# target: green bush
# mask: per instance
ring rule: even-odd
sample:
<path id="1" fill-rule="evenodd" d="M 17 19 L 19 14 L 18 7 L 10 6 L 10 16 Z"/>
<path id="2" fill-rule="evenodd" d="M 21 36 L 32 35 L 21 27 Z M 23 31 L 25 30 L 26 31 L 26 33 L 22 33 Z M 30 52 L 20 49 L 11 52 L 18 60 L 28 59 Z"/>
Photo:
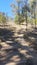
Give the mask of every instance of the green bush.
<path id="1" fill-rule="evenodd" d="M 24 18 L 20 15 L 16 15 L 15 19 L 15 23 L 20 24 L 24 22 Z"/>
<path id="2" fill-rule="evenodd" d="M 6 23 L 6 17 L 7 16 L 3 15 L 3 13 L 0 13 L 0 22 L 5 23 Z"/>

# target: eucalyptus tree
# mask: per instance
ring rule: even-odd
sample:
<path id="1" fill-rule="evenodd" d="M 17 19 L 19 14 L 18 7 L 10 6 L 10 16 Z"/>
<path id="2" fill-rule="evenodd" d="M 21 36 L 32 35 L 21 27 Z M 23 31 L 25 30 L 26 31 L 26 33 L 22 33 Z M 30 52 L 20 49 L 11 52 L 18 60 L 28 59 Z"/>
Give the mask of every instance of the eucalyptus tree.
<path id="1" fill-rule="evenodd" d="M 5 13 L 0 12 L 0 22 L 4 24 L 5 24 L 7 20 L 5 14 Z"/>
<path id="2" fill-rule="evenodd" d="M 20 24 L 20 16 L 21 8 L 20 10 L 21 6 L 22 0 L 15 0 L 16 4 L 14 3 L 11 4 L 12 12 L 16 13 L 15 14 L 15 18 L 17 16 L 18 17 L 18 21 Z"/>
<path id="3" fill-rule="evenodd" d="M 12 10 L 15 13 L 15 15 L 17 15 L 16 19 L 18 17 L 17 21 L 18 20 L 18 22 L 20 23 L 20 18 L 22 20 L 22 18 L 24 19 L 25 18 L 26 19 L 26 30 L 27 30 L 27 16 L 28 16 L 28 12 L 30 12 L 29 5 L 28 5 L 28 0 L 15 0 L 16 1 L 17 5 L 16 4 L 11 4 Z M 21 18 L 21 17 L 23 17 Z"/>
<path id="4" fill-rule="evenodd" d="M 25 0 L 24 2 L 25 4 L 22 9 L 22 13 L 26 20 L 26 30 L 27 32 L 27 28 L 28 22 L 27 20 L 28 16 L 28 12 L 30 12 L 30 8 L 28 2 L 28 0 Z"/>
<path id="5" fill-rule="evenodd" d="M 35 20 L 35 29 L 36 27 L 36 0 L 33 0 L 32 4 L 31 5 L 32 10 L 31 8 L 32 12 L 31 10 L 34 20 Z"/>

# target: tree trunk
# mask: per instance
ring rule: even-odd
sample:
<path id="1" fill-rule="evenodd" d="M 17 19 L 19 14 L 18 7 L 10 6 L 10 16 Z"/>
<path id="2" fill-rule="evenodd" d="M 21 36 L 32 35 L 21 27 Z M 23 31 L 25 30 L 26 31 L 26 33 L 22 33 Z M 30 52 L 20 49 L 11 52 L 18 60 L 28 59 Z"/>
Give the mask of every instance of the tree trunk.
<path id="1" fill-rule="evenodd" d="M 34 13 L 35 25 L 35 29 L 36 27 L 36 16 L 35 11 L 34 9 Z"/>
<path id="2" fill-rule="evenodd" d="M 27 30 L 27 10 L 26 12 L 26 32 Z"/>

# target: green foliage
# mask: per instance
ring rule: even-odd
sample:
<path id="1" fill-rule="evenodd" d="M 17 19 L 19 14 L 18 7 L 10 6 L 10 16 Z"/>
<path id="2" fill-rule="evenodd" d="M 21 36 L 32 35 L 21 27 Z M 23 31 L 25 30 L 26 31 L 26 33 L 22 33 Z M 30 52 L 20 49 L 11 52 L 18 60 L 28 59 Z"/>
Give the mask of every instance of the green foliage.
<path id="1" fill-rule="evenodd" d="M 6 17 L 4 15 L 2 18 L 2 22 L 5 23 L 6 23 Z"/>
<path id="2" fill-rule="evenodd" d="M 20 24 L 24 22 L 24 17 L 21 15 L 16 15 L 15 19 L 15 23 Z"/>
<path id="3" fill-rule="evenodd" d="M 37 23 L 36 16 L 37 16 L 36 12 L 37 14 L 36 5 L 37 7 L 36 2 L 36 0 L 29 1 L 31 2 L 29 4 L 27 0 L 26 2 L 22 0 L 15 0 L 17 4 L 17 5 L 13 3 L 12 4 L 11 6 L 12 10 L 16 16 L 15 17 L 15 23 L 20 24 L 24 22 L 25 20 L 26 24 L 26 29 L 27 31 L 27 27 L 28 23 L 31 23 L 31 25 L 35 24 L 35 28 Z M 25 5 L 24 6 L 24 4 L 25 4 Z M 22 5 L 22 6 L 21 7 L 21 5 Z"/>
<path id="4" fill-rule="evenodd" d="M 15 18 L 15 23 L 18 23 L 18 15 L 16 15 Z"/>
<path id="5" fill-rule="evenodd" d="M 6 17 L 7 16 L 3 15 L 3 13 L 0 13 L 0 22 L 5 23 L 6 23 Z"/>
<path id="6" fill-rule="evenodd" d="M 0 13 L 0 22 L 2 22 L 2 15 Z"/>

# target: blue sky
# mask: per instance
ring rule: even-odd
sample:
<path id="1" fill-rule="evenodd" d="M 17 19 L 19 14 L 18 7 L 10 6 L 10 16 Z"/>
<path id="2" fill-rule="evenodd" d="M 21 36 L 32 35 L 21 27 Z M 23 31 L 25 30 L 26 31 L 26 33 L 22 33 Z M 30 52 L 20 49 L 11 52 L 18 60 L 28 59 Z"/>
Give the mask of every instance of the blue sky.
<path id="1" fill-rule="evenodd" d="M 15 3 L 16 4 L 15 0 L 0 0 L 0 12 L 5 12 L 8 16 L 13 17 L 14 17 L 14 13 L 12 13 L 12 8 L 10 6 L 11 3 Z"/>
<path id="2" fill-rule="evenodd" d="M 10 4 L 13 2 L 15 3 L 15 0 L 0 0 L 0 12 L 4 12 L 7 13 L 8 16 L 12 16 L 13 18 L 14 15 L 11 10 Z"/>

